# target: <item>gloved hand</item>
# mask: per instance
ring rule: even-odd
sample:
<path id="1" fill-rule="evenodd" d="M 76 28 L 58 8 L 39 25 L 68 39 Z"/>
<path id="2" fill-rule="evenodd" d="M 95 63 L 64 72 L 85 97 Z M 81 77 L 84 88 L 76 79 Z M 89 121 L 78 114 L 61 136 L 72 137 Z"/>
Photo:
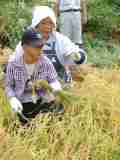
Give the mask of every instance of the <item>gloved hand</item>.
<path id="1" fill-rule="evenodd" d="M 23 107 L 21 103 L 16 97 L 11 97 L 13 98 L 10 98 L 9 102 L 11 106 L 13 112 L 17 113 L 21 113 L 23 109 Z"/>
<path id="2" fill-rule="evenodd" d="M 46 90 L 46 91 L 50 91 L 51 93 L 52 89 L 49 84 L 46 80 L 40 79 L 42 80 L 35 80 L 34 83 L 34 87 L 41 89 L 42 88 Z"/>
<path id="3" fill-rule="evenodd" d="M 81 56 L 79 52 L 73 52 L 70 54 L 70 58 L 74 61 L 79 61 L 81 58 Z"/>

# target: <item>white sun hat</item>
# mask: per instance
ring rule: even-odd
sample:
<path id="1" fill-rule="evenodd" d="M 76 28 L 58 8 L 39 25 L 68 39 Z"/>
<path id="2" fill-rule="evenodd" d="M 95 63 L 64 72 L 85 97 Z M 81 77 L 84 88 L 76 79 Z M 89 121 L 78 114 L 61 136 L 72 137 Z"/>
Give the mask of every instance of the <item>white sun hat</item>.
<path id="1" fill-rule="evenodd" d="M 48 17 L 50 17 L 55 26 L 56 26 L 56 18 L 55 14 L 53 10 L 47 6 L 36 6 L 35 8 L 34 6 L 32 17 L 32 23 L 30 27 L 34 28 L 44 19 Z"/>

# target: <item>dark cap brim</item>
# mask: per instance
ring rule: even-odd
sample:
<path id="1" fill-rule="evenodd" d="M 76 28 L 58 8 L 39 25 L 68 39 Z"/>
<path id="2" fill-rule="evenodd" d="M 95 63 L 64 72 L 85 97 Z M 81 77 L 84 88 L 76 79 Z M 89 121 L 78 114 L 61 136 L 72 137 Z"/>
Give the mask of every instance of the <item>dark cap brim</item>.
<path id="1" fill-rule="evenodd" d="M 42 41 L 37 40 L 39 41 L 30 42 L 29 45 L 34 48 L 42 48 L 44 44 L 42 43 L 40 42 Z"/>

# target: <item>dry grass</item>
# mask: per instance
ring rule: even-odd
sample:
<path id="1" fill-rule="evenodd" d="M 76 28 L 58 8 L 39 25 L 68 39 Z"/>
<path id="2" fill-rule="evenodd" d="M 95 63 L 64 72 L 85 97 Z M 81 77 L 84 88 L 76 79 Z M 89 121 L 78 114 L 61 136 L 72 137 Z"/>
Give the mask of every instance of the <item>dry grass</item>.
<path id="1" fill-rule="evenodd" d="M 74 83 L 74 88 L 71 88 L 71 92 L 75 92 L 75 94 L 79 94 L 80 99 L 71 105 L 65 106 L 66 111 L 60 122 L 60 117 L 56 117 L 50 114 L 38 116 L 32 123 L 30 127 L 24 128 L 20 126 L 17 120 L 11 121 L 7 124 L 7 128 L 1 121 L 1 130 L 0 137 L 2 137 L 0 143 L 0 155 L 2 160 L 11 160 L 17 159 L 15 160 L 25 159 L 38 160 L 90 160 L 118 160 L 120 152 L 120 137 L 119 133 L 120 129 L 120 117 L 119 119 L 120 111 L 120 98 L 119 69 L 115 69 L 107 70 L 108 69 L 99 70 L 95 69 L 92 73 L 90 72 L 85 75 L 83 83 L 78 81 Z M 117 155 L 118 159 L 113 158 Z M 8 116 L 12 115 L 9 112 Z M 0 101 L 4 104 L 6 102 Z M 5 117 L 7 115 L 2 113 Z M 6 117 L 2 118 L 6 120 Z M 5 128 L 5 131 L 2 129 Z"/>

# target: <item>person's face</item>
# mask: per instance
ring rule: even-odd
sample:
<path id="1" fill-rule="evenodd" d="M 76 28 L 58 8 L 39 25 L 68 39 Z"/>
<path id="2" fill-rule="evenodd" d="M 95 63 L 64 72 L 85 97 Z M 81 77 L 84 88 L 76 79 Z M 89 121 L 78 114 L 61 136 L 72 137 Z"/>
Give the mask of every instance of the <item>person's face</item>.
<path id="1" fill-rule="evenodd" d="M 26 62 L 27 63 L 32 64 L 37 62 L 39 57 L 42 53 L 42 49 L 38 48 L 34 48 L 30 46 L 26 45 L 23 46 L 24 54 L 24 58 Z"/>
<path id="2" fill-rule="evenodd" d="M 50 34 L 48 33 L 51 33 L 55 27 L 54 22 L 53 24 L 52 20 L 48 17 L 44 19 L 36 26 L 36 29 L 37 31 L 42 33 L 44 37 L 44 34 L 46 36 Z"/>

